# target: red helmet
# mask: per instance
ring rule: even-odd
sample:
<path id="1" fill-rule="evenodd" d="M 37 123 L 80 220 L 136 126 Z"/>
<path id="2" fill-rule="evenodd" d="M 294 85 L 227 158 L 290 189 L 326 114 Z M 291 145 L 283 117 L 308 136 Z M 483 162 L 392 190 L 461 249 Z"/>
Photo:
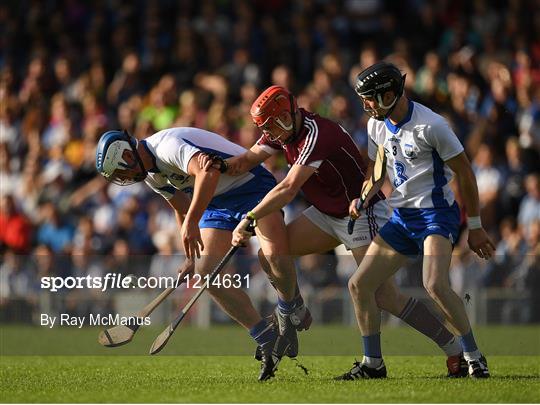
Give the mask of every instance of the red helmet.
<path id="1" fill-rule="evenodd" d="M 250 113 L 255 124 L 259 127 L 261 127 L 267 123 L 270 118 L 273 118 L 280 127 L 285 130 L 292 130 L 295 124 L 287 126 L 282 121 L 282 114 L 286 112 L 290 113 L 293 117 L 297 110 L 297 105 L 295 97 L 286 89 L 280 86 L 274 85 L 262 92 L 252 105 Z"/>

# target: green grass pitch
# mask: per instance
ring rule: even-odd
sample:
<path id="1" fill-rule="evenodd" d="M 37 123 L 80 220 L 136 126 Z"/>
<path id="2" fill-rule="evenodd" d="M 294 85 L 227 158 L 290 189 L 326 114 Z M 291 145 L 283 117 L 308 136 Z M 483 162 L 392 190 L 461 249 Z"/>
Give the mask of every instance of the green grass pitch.
<path id="1" fill-rule="evenodd" d="M 163 352 L 156 356 L 147 355 L 150 344 L 161 329 L 149 328 L 140 330 L 130 344 L 116 348 L 103 348 L 96 343 L 97 329 L 56 328 L 49 330 L 36 327 L 2 327 L 0 338 L 0 401 L 4 403 L 23 402 L 57 403 L 114 402 L 247 403 L 360 403 L 365 402 L 438 403 L 445 402 L 540 403 L 540 327 L 490 327 L 476 328 L 477 339 L 488 357 L 493 378 L 480 381 L 469 379 L 450 380 L 445 378 L 445 358 L 428 340 L 407 328 L 388 328 L 383 330 L 382 342 L 390 378 L 375 381 L 333 382 L 332 377 L 348 370 L 355 356 L 360 356 L 360 341 L 355 328 L 340 326 L 316 326 L 300 335 L 301 349 L 300 362 L 310 370 L 308 376 L 288 358 L 283 360 L 274 380 L 262 384 L 256 380 L 260 366 L 251 356 L 254 346 L 244 332 L 238 327 L 216 327 L 206 330 L 183 327 L 178 330 Z"/>

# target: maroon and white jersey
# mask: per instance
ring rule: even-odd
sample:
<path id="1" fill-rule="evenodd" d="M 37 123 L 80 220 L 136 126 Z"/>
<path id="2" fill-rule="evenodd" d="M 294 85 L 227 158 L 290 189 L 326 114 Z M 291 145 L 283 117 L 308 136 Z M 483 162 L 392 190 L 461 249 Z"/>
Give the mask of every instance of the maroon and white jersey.
<path id="1" fill-rule="evenodd" d="M 362 158 L 356 145 L 346 130 L 336 123 L 313 113 L 300 109 L 303 118 L 302 125 L 298 130 L 298 136 L 291 144 L 283 145 L 270 141 L 264 134 L 256 143 L 266 152 L 272 154 L 284 149 L 287 162 L 291 165 L 295 164 L 313 167 L 317 169 L 313 175 L 302 185 L 302 190 L 307 200 L 320 211 L 328 215 L 338 218 L 343 218 L 349 216 L 348 209 L 351 201 L 360 196 L 360 190 L 365 178 L 366 165 Z M 384 197 L 381 193 L 370 200 L 370 206 Z"/>

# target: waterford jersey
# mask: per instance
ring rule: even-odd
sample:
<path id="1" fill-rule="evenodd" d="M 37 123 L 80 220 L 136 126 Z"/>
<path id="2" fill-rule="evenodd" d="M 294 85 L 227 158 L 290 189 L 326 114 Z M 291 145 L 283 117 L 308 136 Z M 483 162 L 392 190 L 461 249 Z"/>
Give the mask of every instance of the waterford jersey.
<path id="1" fill-rule="evenodd" d="M 394 189 L 388 203 L 393 207 L 420 208 L 439 208 L 451 206 L 455 200 L 448 184 L 454 174 L 444 162 L 460 154 L 464 149 L 457 137 L 451 129 L 445 119 L 428 108 L 418 103 L 409 101 L 409 110 L 406 119 L 394 126 L 388 119 L 384 121 L 378 121 L 372 118 L 368 122 L 368 131 L 369 139 L 368 152 L 371 159 L 375 160 L 377 145 L 384 144 L 387 161 L 387 171 Z"/>
<path id="2" fill-rule="evenodd" d="M 320 211 L 328 215 L 339 218 L 348 217 L 348 208 L 351 201 L 359 196 L 361 187 L 365 176 L 366 166 L 355 143 L 349 135 L 341 126 L 334 122 L 300 108 L 303 119 L 302 125 L 299 129 L 298 138 L 290 144 L 284 145 L 272 142 L 264 135 L 258 140 L 257 144 L 268 153 L 272 154 L 284 149 L 285 156 L 289 165 L 297 164 L 314 167 L 318 170 L 303 184 L 302 190 L 307 200 Z M 371 201 L 372 205 L 384 195 L 374 196 Z"/>
<path id="3" fill-rule="evenodd" d="M 214 133 L 196 128 L 184 127 L 163 130 L 145 139 L 143 143 L 154 158 L 157 169 L 149 172 L 145 182 L 155 191 L 167 199 L 171 199 L 177 189 L 191 195 L 193 191 L 195 178 L 187 173 L 190 159 L 198 152 L 213 152 L 224 158 L 242 154 L 246 151 L 243 147 L 237 145 Z M 220 195 L 243 185 L 260 173 L 271 176 L 263 167 L 259 166 L 251 171 L 239 176 L 230 176 L 222 174 L 219 179 L 214 196 Z"/>

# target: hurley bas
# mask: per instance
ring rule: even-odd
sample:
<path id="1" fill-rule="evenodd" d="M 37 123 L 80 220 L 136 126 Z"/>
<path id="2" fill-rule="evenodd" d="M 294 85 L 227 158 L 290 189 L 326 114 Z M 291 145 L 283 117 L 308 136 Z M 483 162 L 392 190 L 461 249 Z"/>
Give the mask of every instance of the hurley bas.
<path id="1" fill-rule="evenodd" d="M 119 325 L 128 326 L 149 326 L 151 323 L 150 317 L 122 316 L 118 314 L 112 315 L 90 314 L 88 317 L 88 326 L 115 326 Z M 63 313 L 58 316 L 52 316 L 42 313 L 40 317 L 40 322 L 41 326 L 47 326 L 50 328 L 54 327 L 57 321 L 59 326 L 77 326 L 78 328 L 82 328 L 86 321 L 86 316 L 73 316 L 69 314 Z"/>

